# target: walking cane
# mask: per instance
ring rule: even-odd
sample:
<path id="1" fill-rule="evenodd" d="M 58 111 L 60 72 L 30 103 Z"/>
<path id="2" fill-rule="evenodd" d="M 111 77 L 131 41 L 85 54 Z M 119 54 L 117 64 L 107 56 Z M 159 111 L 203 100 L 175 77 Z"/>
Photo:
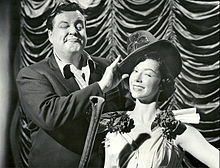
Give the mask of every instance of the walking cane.
<path id="1" fill-rule="evenodd" d="M 92 105 L 92 113 L 91 118 L 87 135 L 83 151 L 79 165 L 79 167 L 77 168 L 87 168 L 89 162 L 93 147 L 95 139 L 98 129 L 99 123 L 103 108 L 105 100 L 104 98 L 97 96 L 91 96 L 90 99 L 90 101 Z"/>

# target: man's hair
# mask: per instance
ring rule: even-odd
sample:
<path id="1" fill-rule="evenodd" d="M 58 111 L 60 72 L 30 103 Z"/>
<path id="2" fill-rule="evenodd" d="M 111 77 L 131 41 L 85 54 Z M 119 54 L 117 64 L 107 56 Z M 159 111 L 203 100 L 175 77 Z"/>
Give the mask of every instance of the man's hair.
<path id="1" fill-rule="evenodd" d="M 56 8 L 54 12 L 51 13 L 47 19 L 46 25 L 48 29 L 48 30 L 52 30 L 53 28 L 53 21 L 56 15 L 57 15 L 64 12 L 65 11 L 78 11 L 83 15 L 85 15 L 85 13 L 83 9 L 82 9 L 80 5 L 74 2 L 72 3 L 65 3 L 60 5 Z"/>

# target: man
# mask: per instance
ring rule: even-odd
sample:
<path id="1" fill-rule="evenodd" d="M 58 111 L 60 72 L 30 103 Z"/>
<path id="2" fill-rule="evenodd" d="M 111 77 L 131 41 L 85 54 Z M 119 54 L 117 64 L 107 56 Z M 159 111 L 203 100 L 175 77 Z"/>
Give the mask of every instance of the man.
<path id="1" fill-rule="evenodd" d="M 47 168 L 52 167 L 73 167 L 78 167 L 79 162 L 84 145 L 89 123 L 88 120 L 90 114 L 88 113 L 89 101 L 89 96 L 98 96 L 105 97 L 107 102 L 105 109 L 112 110 L 116 110 L 122 108 L 124 100 L 119 97 L 117 90 L 106 97 L 105 94 L 118 84 L 112 82 L 114 77 L 113 73 L 116 69 L 119 57 L 105 70 L 105 68 L 109 65 L 104 58 L 91 57 L 84 50 L 87 38 L 86 34 L 85 19 L 83 11 L 78 4 L 74 3 L 60 5 L 49 18 L 47 22 L 49 39 L 53 46 L 53 52 L 51 56 L 41 62 L 22 69 L 17 76 L 17 84 L 21 108 L 28 118 L 28 128 L 31 132 L 31 136 L 32 146 L 28 157 L 29 163 L 29 167 L 43 167 Z M 90 160 L 89 166 L 94 168 L 103 167 L 103 161 L 98 152 L 102 139 L 102 135 L 98 135 L 94 147 L 93 153 Z M 119 102 L 118 104 L 112 101 Z M 109 106 L 113 109 L 108 109 Z"/>

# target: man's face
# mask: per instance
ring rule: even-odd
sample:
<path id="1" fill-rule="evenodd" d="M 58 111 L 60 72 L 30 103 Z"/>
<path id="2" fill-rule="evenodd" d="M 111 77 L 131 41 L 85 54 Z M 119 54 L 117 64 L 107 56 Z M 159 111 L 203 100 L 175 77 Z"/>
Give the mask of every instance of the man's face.
<path id="1" fill-rule="evenodd" d="M 64 11 L 64 12 L 57 15 L 55 17 L 53 21 L 53 30 L 49 30 L 48 33 L 50 42 L 53 44 L 53 47 L 56 54 L 61 58 L 67 55 L 72 55 L 73 53 L 77 53 L 83 50 L 86 45 L 87 36 L 86 34 L 85 21 L 85 17 L 78 11 Z"/>

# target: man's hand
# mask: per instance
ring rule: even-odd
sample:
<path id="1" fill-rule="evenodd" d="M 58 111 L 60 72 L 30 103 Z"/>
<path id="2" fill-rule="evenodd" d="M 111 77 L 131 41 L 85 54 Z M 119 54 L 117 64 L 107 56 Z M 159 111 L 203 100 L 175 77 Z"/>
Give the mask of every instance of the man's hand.
<path id="1" fill-rule="evenodd" d="M 109 65 L 106 69 L 104 74 L 102 78 L 98 83 L 100 87 L 103 92 L 104 93 L 105 93 L 114 88 L 123 80 L 129 76 L 128 74 L 123 74 L 123 75 L 118 72 L 117 69 L 118 63 L 121 57 L 122 56 L 118 56 L 111 65 Z"/>

